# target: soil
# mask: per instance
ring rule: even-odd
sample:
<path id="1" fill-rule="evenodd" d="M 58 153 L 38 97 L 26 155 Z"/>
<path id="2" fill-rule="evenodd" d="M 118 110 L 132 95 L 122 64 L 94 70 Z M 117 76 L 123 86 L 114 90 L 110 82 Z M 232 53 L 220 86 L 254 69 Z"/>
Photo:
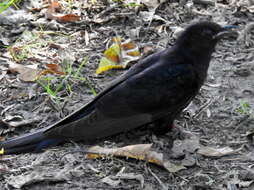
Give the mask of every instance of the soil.
<path id="1" fill-rule="evenodd" d="M 120 147 L 132 144 L 153 143 L 154 150 L 163 153 L 170 161 L 178 163 L 187 158 L 192 163 L 186 165 L 185 169 L 172 173 L 162 167 L 133 159 L 128 159 L 113 157 L 91 160 L 80 150 L 84 150 L 91 145 L 86 145 L 81 142 L 70 142 L 47 150 L 43 153 L 2 156 L 0 162 L 0 189 L 76 189 L 144 189 L 197 190 L 206 189 L 219 190 L 254 189 L 254 171 L 253 167 L 254 155 L 252 140 L 254 121 L 254 30 L 253 1 L 218 0 L 217 3 L 207 0 L 193 1 L 164 1 L 159 4 L 155 1 L 156 8 L 152 19 L 148 16 L 154 9 L 143 0 L 144 6 L 127 6 L 127 1 L 116 1 L 112 2 L 102 1 L 81 1 L 73 1 L 72 6 L 68 6 L 67 1 L 61 1 L 65 8 L 65 12 L 81 14 L 81 20 L 76 22 L 59 23 L 55 20 L 46 20 L 45 15 L 45 8 L 40 10 L 31 8 L 43 8 L 40 1 L 25 1 L 20 4 L 20 9 L 16 10 L 11 8 L 1 13 L 0 18 L 0 66 L 1 70 L 0 81 L 0 107 L 1 119 L 9 124 L 0 128 L 3 139 L 31 132 L 50 125 L 82 106 L 94 97 L 91 88 L 97 92 L 126 70 L 111 70 L 97 76 L 95 72 L 110 40 L 116 35 L 132 40 L 139 46 L 142 53 L 148 47 L 154 52 L 171 46 L 174 42 L 179 30 L 195 20 L 210 20 L 223 25 L 236 25 L 239 36 L 223 40 L 217 46 L 210 65 L 208 77 L 199 94 L 191 104 L 175 122 L 176 128 L 168 134 L 161 136 L 155 136 L 148 128 L 144 128 L 99 141 L 96 145 L 104 147 Z M 46 63 L 61 63 L 67 59 L 76 71 L 85 57 L 88 57 L 88 61 L 79 73 L 87 80 L 64 79 L 64 83 L 56 98 L 47 93 L 39 82 L 23 82 L 17 73 L 12 73 L 8 68 L 11 63 L 16 63 L 24 65 L 33 65 L 37 64 L 39 68 L 45 68 Z M 236 151 L 227 154 L 212 156 L 208 154 L 200 154 L 195 151 L 191 152 L 185 151 L 178 155 L 171 149 L 172 145 L 184 141 L 178 129 L 185 133 L 197 136 L 199 140 L 199 146 L 212 147 L 216 149 L 229 147 Z M 45 34 L 36 40 L 45 40 L 62 48 L 49 48 L 49 42 L 46 46 L 32 47 L 33 54 L 18 61 L 10 57 L 10 48 L 22 43 L 28 35 L 26 31 L 34 32 L 47 31 L 52 32 L 56 35 Z M 55 87 L 64 78 L 57 77 L 49 82 Z M 71 91 L 67 90 L 67 85 L 71 83 Z"/>

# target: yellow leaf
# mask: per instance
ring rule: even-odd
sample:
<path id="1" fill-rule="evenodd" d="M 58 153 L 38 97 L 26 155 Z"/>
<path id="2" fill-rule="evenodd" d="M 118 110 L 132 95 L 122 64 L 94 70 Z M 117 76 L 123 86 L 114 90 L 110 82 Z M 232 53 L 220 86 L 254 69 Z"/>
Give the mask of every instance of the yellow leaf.
<path id="1" fill-rule="evenodd" d="M 105 57 L 101 58 L 99 66 L 97 70 L 96 69 L 96 74 L 100 74 L 106 71 L 113 69 L 124 69 L 129 66 L 127 64 L 131 64 L 141 56 L 141 54 L 139 50 L 137 45 L 133 42 L 130 39 L 123 42 L 121 37 L 113 37 L 112 40 L 113 44 L 104 52 L 104 56 Z"/>
<path id="2" fill-rule="evenodd" d="M 112 61 L 111 61 L 108 59 L 104 57 L 103 57 L 100 62 L 98 69 L 96 70 L 96 74 L 100 74 L 108 70 L 115 69 L 122 69 L 123 67 L 123 65 L 116 65 L 116 63 Z"/>
<path id="3" fill-rule="evenodd" d="M 106 156 L 98 154 L 89 153 L 88 155 L 87 153 L 87 158 L 90 159 L 104 158 Z"/>
<path id="4" fill-rule="evenodd" d="M 139 51 L 140 50 L 137 50 L 133 51 L 127 52 L 127 55 L 131 56 L 136 57 L 141 55 Z"/>
<path id="5" fill-rule="evenodd" d="M 107 49 L 104 53 L 105 57 L 110 60 L 116 63 L 119 63 L 120 59 L 120 55 L 121 51 L 120 46 L 117 44 L 112 44 L 109 49 Z"/>
<path id="6" fill-rule="evenodd" d="M 113 37 L 112 40 L 113 43 L 121 44 L 121 39 L 122 41 L 121 37 L 117 36 L 119 37 Z"/>
<path id="7" fill-rule="evenodd" d="M 4 155 L 4 148 L 1 148 L 0 153 L 0 155 Z"/>

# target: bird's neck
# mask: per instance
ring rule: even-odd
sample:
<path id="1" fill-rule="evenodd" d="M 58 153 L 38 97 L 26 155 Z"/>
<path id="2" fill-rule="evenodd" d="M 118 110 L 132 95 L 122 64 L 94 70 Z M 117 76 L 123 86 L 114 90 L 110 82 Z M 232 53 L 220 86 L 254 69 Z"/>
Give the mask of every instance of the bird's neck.
<path id="1" fill-rule="evenodd" d="M 177 52 L 179 52 L 179 54 L 177 54 L 182 56 L 182 62 L 185 64 L 191 64 L 196 71 L 199 77 L 202 82 L 206 79 L 207 73 L 207 72 L 211 58 L 211 56 L 213 51 L 211 48 L 211 50 L 196 48 L 189 47 L 187 46 L 183 46 L 186 48 L 182 48 L 182 46 L 178 46 L 174 47 Z"/>
<path id="2" fill-rule="evenodd" d="M 205 60 L 209 60 L 210 62 L 212 51 L 213 53 L 214 49 L 213 47 L 200 46 L 193 44 L 191 45 L 187 43 L 183 43 L 178 45 L 178 44 L 174 47 L 176 51 L 181 52 L 181 54 L 187 58 L 189 58 L 193 59 L 194 57 L 201 60 L 203 62 Z"/>

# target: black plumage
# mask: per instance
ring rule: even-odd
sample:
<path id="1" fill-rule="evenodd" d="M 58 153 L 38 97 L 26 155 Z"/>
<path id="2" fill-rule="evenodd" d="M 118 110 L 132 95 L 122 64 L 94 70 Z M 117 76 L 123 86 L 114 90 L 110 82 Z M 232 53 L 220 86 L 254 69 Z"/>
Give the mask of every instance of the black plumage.
<path id="1" fill-rule="evenodd" d="M 127 72 L 114 81 L 104 90 L 100 93 L 90 102 L 72 114 L 45 129 L 19 137 L 4 141 L 0 143 L 0 147 L 4 148 L 6 154 L 28 152 L 36 152 L 53 145 L 69 140 L 78 140 L 89 141 L 102 138 L 139 127 L 149 123 L 155 123 L 159 133 L 164 133 L 168 131 L 174 120 L 177 116 L 190 102 L 195 96 L 204 82 L 206 77 L 212 53 L 218 40 L 226 33 L 226 29 L 215 23 L 209 22 L 200 22 L 190 25 L 179 37 L 174 46 L 165 50 L 151 55 L 141 61 L 128 70 Z"/>

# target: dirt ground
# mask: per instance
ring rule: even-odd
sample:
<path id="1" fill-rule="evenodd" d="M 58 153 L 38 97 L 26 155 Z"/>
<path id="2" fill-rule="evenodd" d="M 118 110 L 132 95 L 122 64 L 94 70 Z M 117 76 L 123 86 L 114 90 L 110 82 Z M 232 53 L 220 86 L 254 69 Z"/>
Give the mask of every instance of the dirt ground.
<path id="1" fill-rule="evenodd" d="M 86 158 L 86 155 L 78 150 L 84 150 L 91 145 L 86 145 L 81 142 L 72 142 L 49 149 L 42 153 L 2 156 L 0 160 L 0 189 L 74 189 L 138 189 L 201 190 L 205 189 L 220 190 L 254 190 L 254 154 L 252 140 L 254 121 L 254 43 L 254 2 L 249 0 L 219 0 L 215 3 L 211 0 L 175 1 L 169 0 L 164 2 L 152 1 L 142 1 L 144 6 L 135 6 L 127 1 L 98 1 L 72 1 L 73 4 L 61 1 L 64 7 L 62 13 L 69 13 L 81 15 L 81 21 L 63 23 L 45 18 L 46 8 L 41 1 L 24 1 L 18 10 L 9 9 L 0 15 L 0 82 L 0 107 L 1 119 L 11 126 L 0 128 L 2 138 L 8 138 L 31 132 L 50 125 L 82 106 L 94 97 L 93 88 L 97 93 L 102 89 L 113 79 L 121 74 L 125 70 L 114 70 L 108 71 L 101 75 L 96 75 L 96 69 L 109 41 L 116 35 L 133 40 L 139 47 L 142 53 L 148 47 L 155 51 L 171 46 L 174 42 L 179 30 L 196 20 L 211 20 L 223 25 L 236 25 L 239 35 L 237 39 L 232 37 L 219 43 L 210 65 L 208 78 L 197 97 L 175 123 L 176 127 L 171 133 L 157 137 L 146 127 L 100 141 L 95 144 L 104 147 L 120 147 L 128 145 L 153 143 L 154 150 L 161 153 L 173 163 L 181 164 L 186 168 L 175 172 L 170 172 L 162 167 L 142 161 L 113 157 L 91 160 Z M 24 65 L 36 65 L 42 69 L 49 63 L 62 63 L 67 60 L 75 71 L 87 56 L 88 60 L 80 73 L 86 80 L 56 77 L 49 82 L 53 86 L 57 86 L 62 79 L 64 87 L 59 90 L 56 97 L 49 95 L 39 82 L 25 82 L 19 74 L 11 72 L 9 68 L 12 63 L 16 63 Z M 13 47 L 23 47 L 29 43 L 26 56 L 19 59 L 14 59 L 10 52 Z M 195 135 L 199 141 L 193 143 L 187 142 L 188 136 Z M 197 152 L 201 146 L 208 152 Z M 71 90 L 67 90 L 67 85 L 71 85 Z M 179 129 L 185 132 L 179 134 Z"/>

